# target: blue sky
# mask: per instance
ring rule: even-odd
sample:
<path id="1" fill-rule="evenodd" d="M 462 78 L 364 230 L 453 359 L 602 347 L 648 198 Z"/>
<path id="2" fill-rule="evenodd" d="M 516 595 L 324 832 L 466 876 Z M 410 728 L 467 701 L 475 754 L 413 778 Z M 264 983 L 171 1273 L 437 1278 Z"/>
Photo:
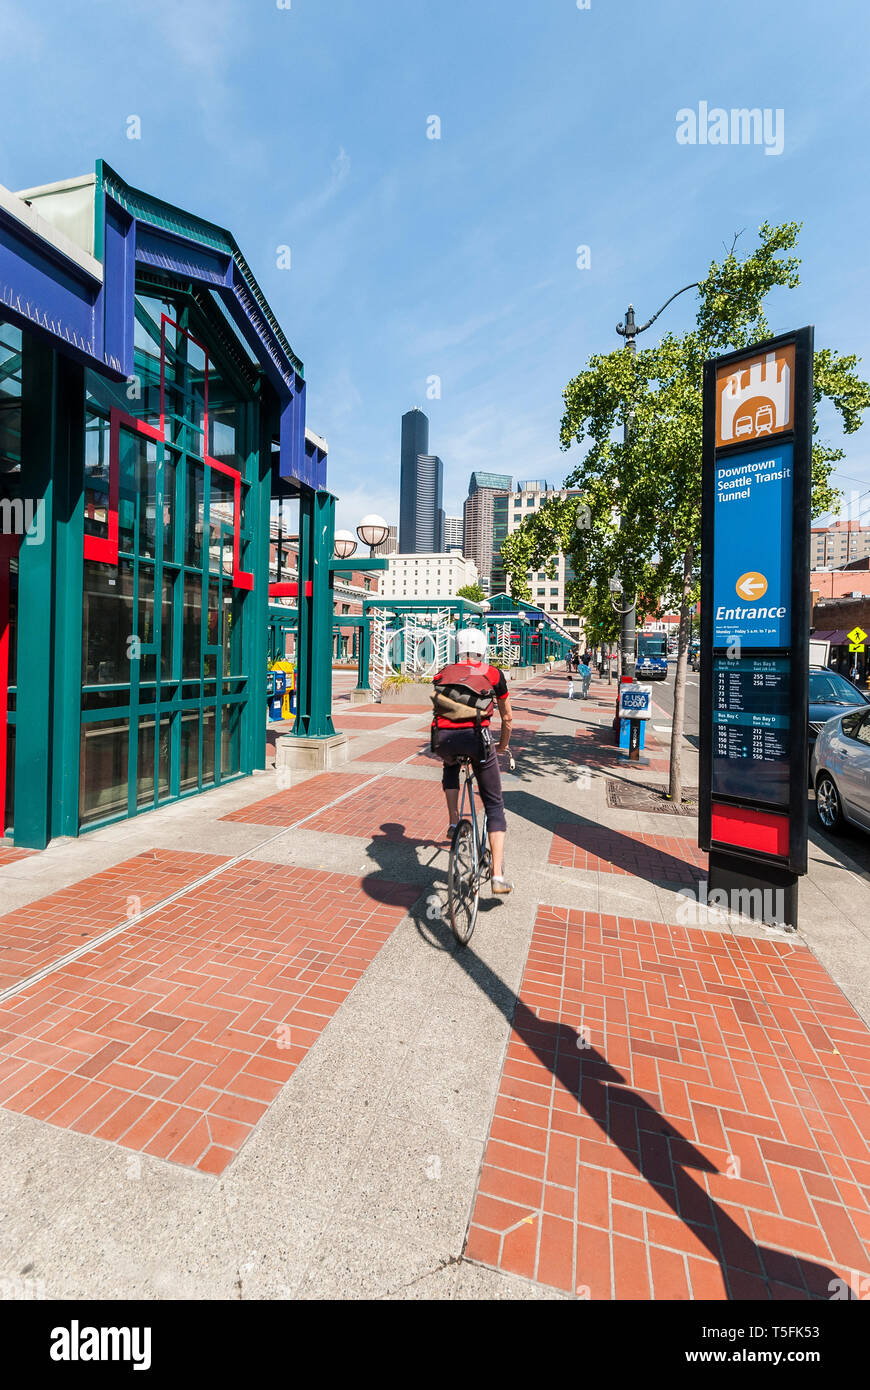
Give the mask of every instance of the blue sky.
<path id="1" fill-rule="evenodd" d="M 595 0 L 583 11 L 574 0 L 294 0 L 287 10 L 272 0 L 10 0 L 0 0 L 4 109 L 0 181 L 13 189 L 86 172 L 101 155 L 128 181 L 231 228 L 307 370 L 309 425 L 329 439 L 331 488 L 339 495 L 339 524 L 353 526 L 365 510 L 397 519 L 400 416 L 415 404 L 430 415 L 430 448 L 445 460 L 445 510 L 458 513 L 473 467 L 561 482 L 571 463 L 558 444 L 562 389 L 592 352 L 609 350 L 629 299 L 646 320 L 677 287 L 702 276 L 739 228 L 748 248 L 761 221 L 801 220 L 802 287 L 770 300 L 774 331 L 815 323 L 817 343 L 862 355 L 870 377 L 867 150 L 870 8 L 845 0 L 733 0 L 717 7 L 690 0 Z M 678 145 L 676 112 L 701 102 L 723 107 L 783 108 L 783 154 L 769 157 L 760 146 Z M 847 494 L 870 489 L 870 424 L 849 441 L 838 483 Z M 686 294 L 649 331 L 690 325 L 694 298 Z M 591 268 L 577 270 L 576 247 L 590 246 Z M 141 117 L 141 140 L 126 138 L 130 115 Z M 291 247 L 292 267 L 278 269 L 277 247 Z M 441 118 L 441 140 L 426 138 L 431 115 Z M 431 376 L 441 378 L 441 399 L 426 399 Z"/>

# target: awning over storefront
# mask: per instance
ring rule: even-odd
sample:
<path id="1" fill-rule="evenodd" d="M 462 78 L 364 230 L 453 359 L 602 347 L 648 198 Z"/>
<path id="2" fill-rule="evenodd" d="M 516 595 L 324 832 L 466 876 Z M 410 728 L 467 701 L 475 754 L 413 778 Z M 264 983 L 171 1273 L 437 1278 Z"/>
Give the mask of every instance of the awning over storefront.
<path id="1" fill-rule="evenodd" d="M 848 633 L 844 630 L 816 630 L 811 635 L 811 640 L 815 640 L 829 641 L 832 646 L 844 645 L 848 645 L 849 641 Z"/>

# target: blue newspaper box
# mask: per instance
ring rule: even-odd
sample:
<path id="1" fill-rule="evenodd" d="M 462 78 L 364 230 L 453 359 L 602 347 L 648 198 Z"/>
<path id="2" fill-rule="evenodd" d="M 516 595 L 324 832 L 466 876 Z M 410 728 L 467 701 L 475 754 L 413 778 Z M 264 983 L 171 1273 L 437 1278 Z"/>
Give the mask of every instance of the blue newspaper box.
<path id="1" fill-rule="evenodd" d="M 637 720 L 639 725 L 639 750 L 645 747 L 645 732 L 646 722 L 652 715 L 652 686 L 635 683 L 627 683 L 620 688 L 619 697 L 619 749 L 630 750 L 630 742 L 631 720 Z"/>
<path id="2" fill-rule="evenodd" d="M 284 696 L 286 692 L 286 673 L 282 671 L 270 671 L 267 675 L 267 690 L 269 717 L 270 721 L 274 722 L 282 720 L 282 711 Z"/>

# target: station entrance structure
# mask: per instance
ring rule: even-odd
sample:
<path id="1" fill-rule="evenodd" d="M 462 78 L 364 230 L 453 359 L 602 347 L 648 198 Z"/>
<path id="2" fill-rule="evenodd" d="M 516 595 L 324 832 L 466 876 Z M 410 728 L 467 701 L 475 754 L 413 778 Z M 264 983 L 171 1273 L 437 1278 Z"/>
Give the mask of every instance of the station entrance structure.
<path id="1" fill-rule="evenodd" d="M 546 663 L 549 659 L 564 660 L 577 643 L 545 610 L 524 601 L 515 600 L 507 593 L 493 595 L 485 618 L 491 634 L 491 642 L 498 644 L 500 648 L 509 645 L 515 655 L 510 663 L 524 667 Z"/>
<path id="2" fill-rule="evenodd" d="M 264 767 L 271 498 L 290 493 L 299 501 L 299 736 L 329 735 L 334 498 L 326 489 L 326 449 L 306 428 L 304 371 L 234 238 L 219 226 L 133 188 L 100 160 L 93 175 L 14 193 L 0 187 L 0 825 L 17 846 L 42 849 L 50 840 L 128 817 Z"/>

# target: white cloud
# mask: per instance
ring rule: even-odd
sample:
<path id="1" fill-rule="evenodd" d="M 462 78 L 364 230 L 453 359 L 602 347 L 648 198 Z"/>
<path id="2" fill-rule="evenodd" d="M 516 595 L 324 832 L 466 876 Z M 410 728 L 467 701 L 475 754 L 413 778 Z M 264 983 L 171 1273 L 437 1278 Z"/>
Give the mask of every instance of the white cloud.
<path id="1" fill-rule="evenodd" d="M 291 210 L 290 217 L 295 226 L 318 215 L 336 196 L 349 178 L 351 167 L 351 160 L 342 146 L 331 165 L 331 174 L 329 180 L 318 190 L 301 199 Z"/>

